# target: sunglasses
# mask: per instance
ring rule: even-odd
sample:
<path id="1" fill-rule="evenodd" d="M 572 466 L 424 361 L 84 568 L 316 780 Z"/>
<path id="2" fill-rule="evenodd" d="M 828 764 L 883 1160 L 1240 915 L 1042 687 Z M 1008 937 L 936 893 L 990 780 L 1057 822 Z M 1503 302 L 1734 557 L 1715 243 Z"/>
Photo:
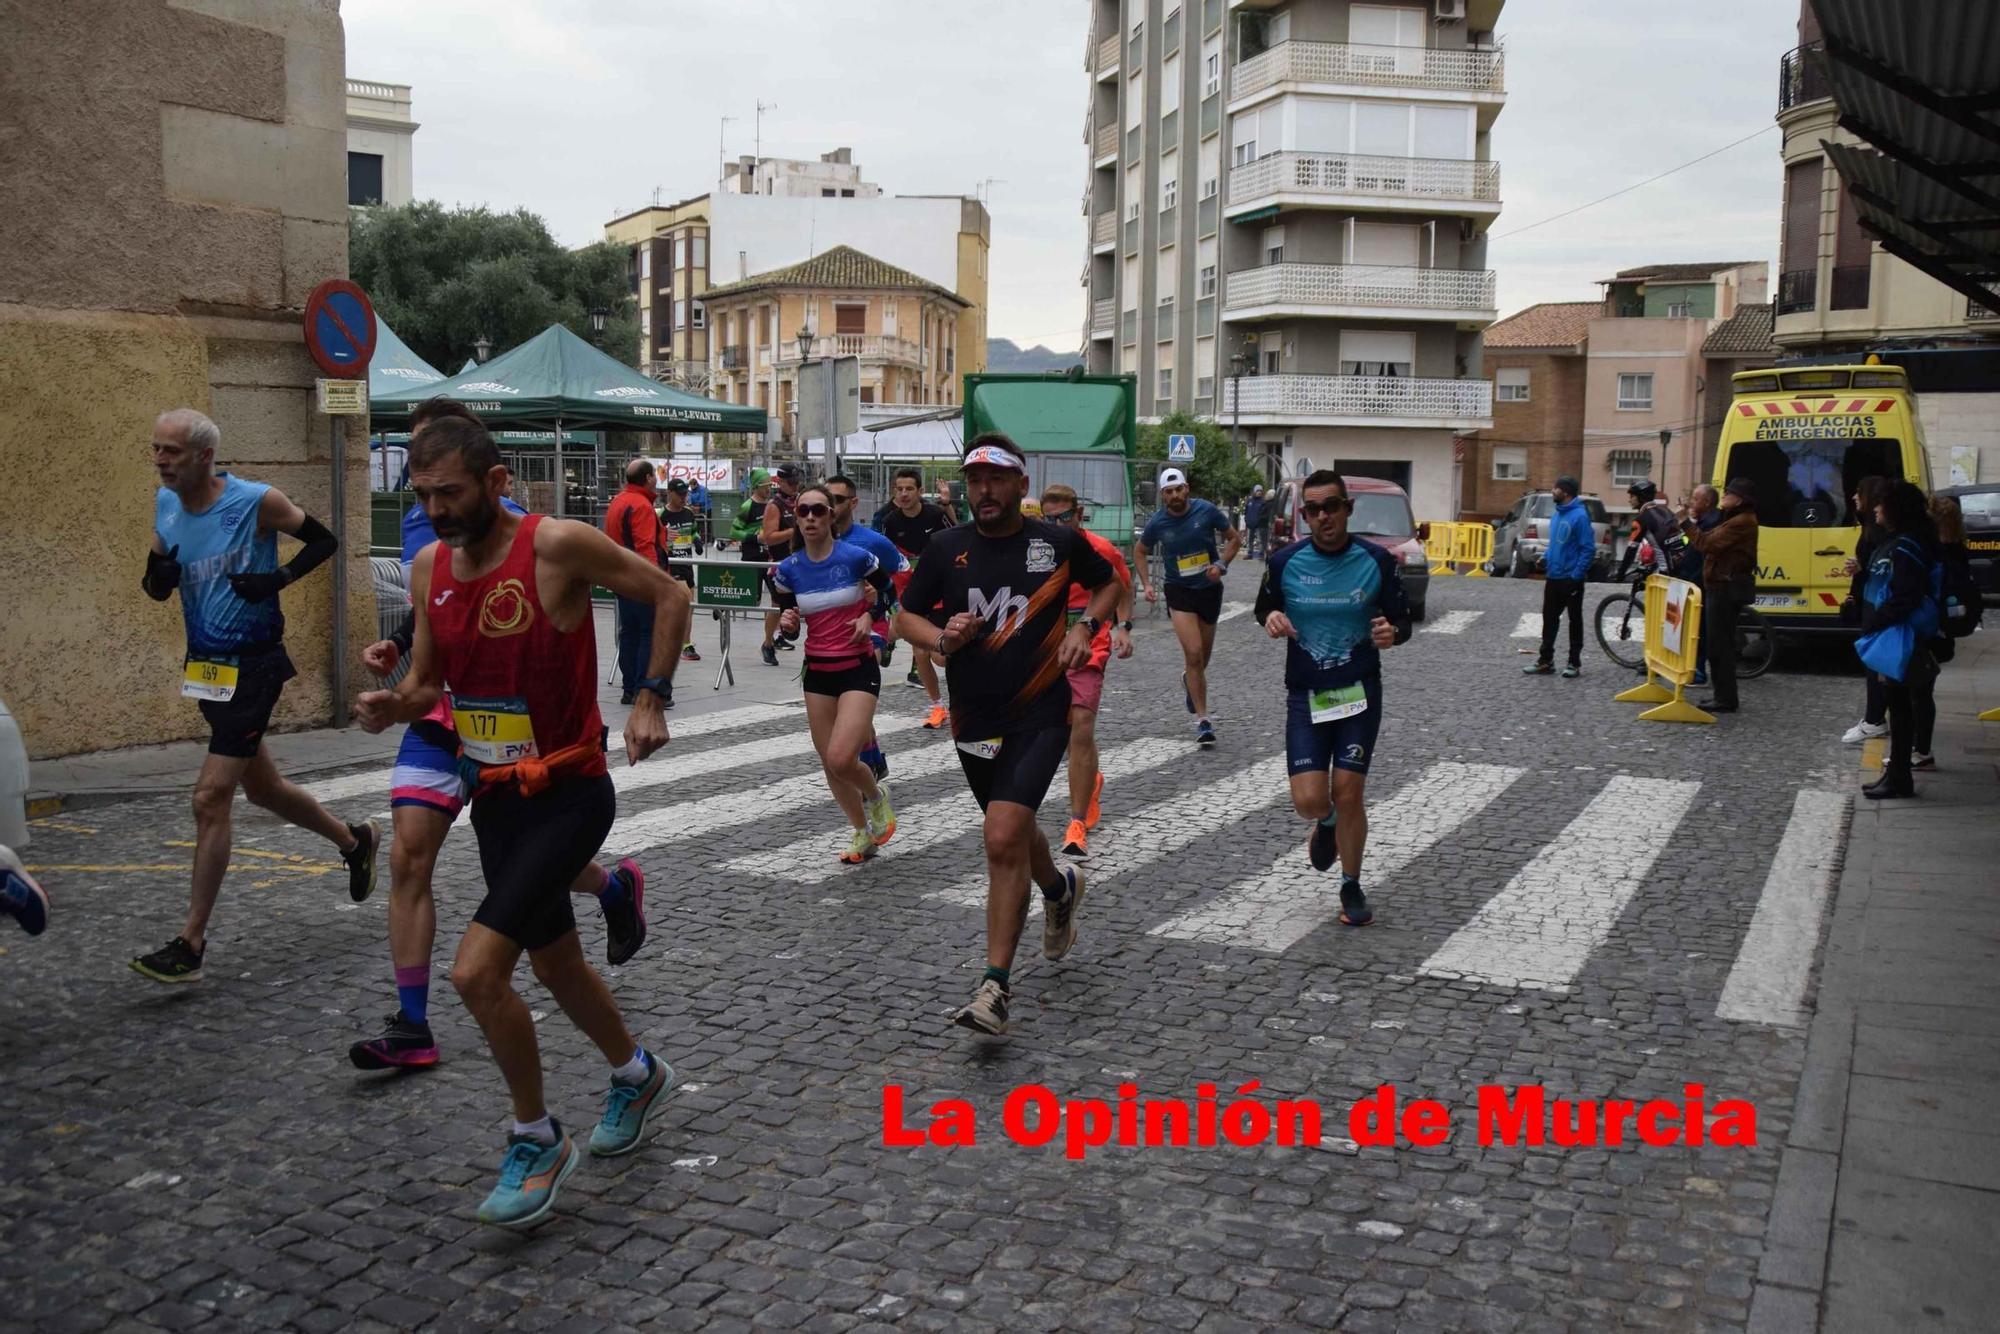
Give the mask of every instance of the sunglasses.
<path id="1" fill-rule="evenodd" d="M 832 512 L 827 504 L 809 503 L 797 505 L 794 514 L 800 518 L 817 518 L 827 516 Z"/>
<path id="2" fill-rule="evenodd" d="M 1042 517 L 1048 521 L 1067 524 L 1078 522 L 1079 511 L 1075 509 L 1070 509 L 1058 512 L 1044 511 Z"/>
<path id="3" fill-rule="evenodd" d="M 1315 518 L 1323 514 L 1329 516 L 1340 514 L 1350 507 L 1351 501 L 1344 499 L 1336 499 L 1325 502 L 1303 501 L 1299 509 L 1308 518 Z"/>
<path id="4" fill-rule="evenodd" d="M 831 503 L 837 506 L 849 505 L 855 502 L 856 496 L 837 493 L 829 493 L 830 497 Z"/>

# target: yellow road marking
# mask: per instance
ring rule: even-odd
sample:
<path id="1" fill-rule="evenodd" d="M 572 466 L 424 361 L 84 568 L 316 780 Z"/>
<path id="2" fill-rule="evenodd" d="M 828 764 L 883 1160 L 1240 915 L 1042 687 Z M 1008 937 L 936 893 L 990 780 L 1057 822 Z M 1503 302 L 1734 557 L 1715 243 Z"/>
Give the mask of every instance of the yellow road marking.
<path id="1" fill-rule="evenodd" d="M 231 855 L 243 857 L 254 857 L 287 862 L 302 865 L 325 865 L 300 854 L 289 854 L 250 849 L 234 849 Z M 164 846 L 192 849 L 197 846 L 194 841 L 164 840 Z"/>
<path id="2" fill-rule="evenodd" d="M 65 832 L 89 835 L 99 833 L 98 829 L 63 822 L 50 818 L 37 818 L 29 822 L 33 827 L 50 829 Z"/>
<path id="3" fill-rule="evenodd" d="M 1887 745 L 1887 738 L 1881 737 L 1865 739 L 1862 747 L 1860 767 L 1865 772 L 1879 771 L 1885 764 Z"/>
<path id="4" fill-rule="evenodd" d="M 62 873 L 77 874 L 170 872 L 186 872 L 189 868 L 186 862 L 151 864 L 40 864 L 27 867 L 34 874 Z M 300 874 L 317 876 L 346 869 L 344 864 L 318 863 L 275 868 L 263 863 L 248 865 L 233 862 L 226 869 L 230 872 L 267 874 L 275 870 L 291 871 Z"/>

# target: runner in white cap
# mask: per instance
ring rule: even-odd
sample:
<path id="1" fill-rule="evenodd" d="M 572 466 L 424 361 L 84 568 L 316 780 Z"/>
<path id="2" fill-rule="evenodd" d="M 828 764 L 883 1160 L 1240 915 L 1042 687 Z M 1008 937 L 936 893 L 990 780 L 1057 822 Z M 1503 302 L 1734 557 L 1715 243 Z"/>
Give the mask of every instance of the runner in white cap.
<path id="1" fill-rule="evenodd" d="M 1137 547 L 1137 567 L 1148 603 L 1158 600 L 1150 566 L 1151 551 L 1160 550 L 1165 574 L 1167 606 L 1184 655 L 1184 699 L 1188 711 L 1196 716 L 1196 739 L 1203 747 L 1213 747 L 1216 735 L 1208 716 L 1206 669 L 1212 656 L 1215 631 L 1222 605 L 1224 576 L 1241 547 L 1243 538 L 1220 509 L 1206 500 L 1192 498 L 1185 472 L 1169 467 L 1159 475 L 1160 507 L 1146 524 Z"/>

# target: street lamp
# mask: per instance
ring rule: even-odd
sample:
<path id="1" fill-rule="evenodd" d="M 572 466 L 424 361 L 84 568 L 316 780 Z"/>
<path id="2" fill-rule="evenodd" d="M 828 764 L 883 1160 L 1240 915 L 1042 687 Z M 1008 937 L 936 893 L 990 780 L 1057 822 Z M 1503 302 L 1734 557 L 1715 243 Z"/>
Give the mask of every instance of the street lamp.
<path id="1" fill-rule="evenodd" d="M 809 360 L 813 335 L 809 329 L 802 327 L 795 336 L 802 365 Z"/>
<path id="2" fill-rule="evenodd" d="M 1672 504 L 1673 493 L 1668 480 L 1667 467 L 1668 451 L 1673 434 L 1672 429 L 1666 428 L 1659 431 L 1659 437 L 1662 448 L 1659 484 L 1665 491 L 1665 497 Z"/>
<path id="3" fill-rule="evenodd" d="M 601 306 L 590 307 L 587 315 L 589 328 L 593 339 L 601 337 L 606 329 L 610 313 L 608 308 Z"/>
<path id="4" fill-rule="evenodd" d="M 482 333 L 475 341 L 473 348 L 476 363 L 484 364 L 490 357 L 493 350 L 493 342 Z"/>
<path id="5" fill-rule="evenodd" d="M 1229 360 L 1231 373 L 1233 419 L 1232 432 L 1232 443 L 1242 454 L 1242 446 L 1240 438 L 1241 394 L 1240 381 L 1253 365 L 1252 357 L 1240 351 L 1232 354 Z"/>

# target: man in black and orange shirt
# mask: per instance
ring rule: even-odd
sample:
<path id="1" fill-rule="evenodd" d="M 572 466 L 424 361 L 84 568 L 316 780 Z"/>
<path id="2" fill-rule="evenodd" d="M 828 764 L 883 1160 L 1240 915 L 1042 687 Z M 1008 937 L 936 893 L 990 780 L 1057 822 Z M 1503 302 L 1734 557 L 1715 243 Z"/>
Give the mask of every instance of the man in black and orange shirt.
<path id="1" fill-rule="evenodd" d="M 902 554 L 911 570 L 896 576 L 896 591 L 900 598 L 932 535 L 955 525 L 942 509 L 923 501 L 921 494 L 921 474 L 916 468 L 902 468 L 894 474 L 891 501 L 876 518 L 873 527 L 890 539 Z M 933 659 L 921 644 L 912 643 L 912 664 L 905 682 L 925 689 L 931 707 L 923 727 L 934 729 L 943 726 L 948 719 Z"/>
<path id="2" fill-rule="evenodd" d="M 1019 509 L 1028 486 L 1025 456 L 1006 436 L 989 432 L 970 443 L 963 467 L 973 522 L 933 534 L 903 595 L 895 634 L 946 660 L 952 730 L 969 786 L 984 812 L 983 830 L 989 873 L 987 911 L 988 967 L 974 998 L 953 1017 L 957 1024 L 989 1034 L 1006 1033 L 1010 968 L 1025 923 L 1030 877 L 1045 895 L 1044 956 L 1059 960 L 1074 944 L 1084 884 L 1074 867 L 1057 867 L 1035 815 L 1068 748 L 1070 692 L 1066 671 L 1088 664 L 1092 638 L 1117 605 L 1120 587 L 1110 566 L 1075 529 L 1023 517 Z M 1073 582 L 1093 591 L 1084 617 L 1065 630 L 1069 587 Z"/>

